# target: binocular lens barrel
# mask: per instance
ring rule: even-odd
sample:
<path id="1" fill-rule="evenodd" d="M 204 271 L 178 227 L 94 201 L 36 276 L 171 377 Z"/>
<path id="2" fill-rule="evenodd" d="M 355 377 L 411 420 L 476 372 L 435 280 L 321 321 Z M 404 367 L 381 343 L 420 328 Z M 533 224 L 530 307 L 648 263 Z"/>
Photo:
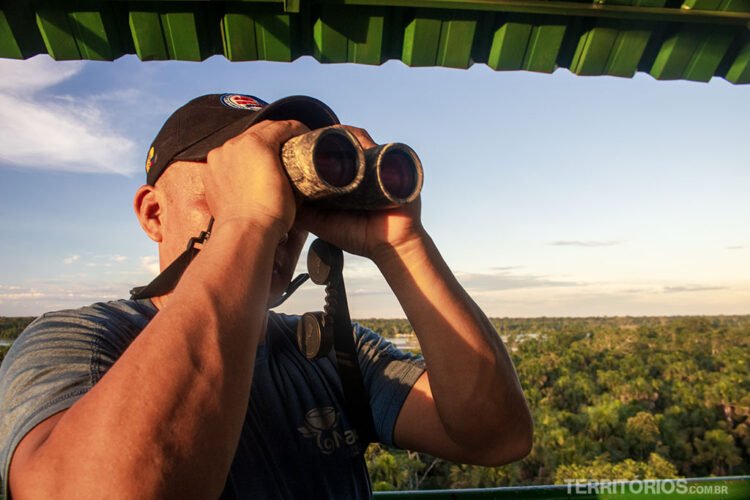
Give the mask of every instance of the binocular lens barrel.
<path id="1" fill-rule="evenodd" d="M 365 151 L 367 170 L 366 176 L 361 190 L 368 202 L 367 206 L 371 209 L 382 208 L 391 208 L 407 204 L 415 200 L 420 194 L 423 182 L 423 171 L 421 162 L 415 152 L 407 145 L 400 143 L 389 143 L 374 147 Z"/>
<path id="2" fill-rule="evenodd" d="M 358 187 L 365 175 L 365 163 L 364 154 L 355 137 L 343 127 L 334 126 L 315 130 L 293 138 L 283 144 L 281 154 L 282 162 L 293 185 L 302 196 L 311 200 L 323 199 L 350 193 Z"/>
<path id="3" fill-rule="evenodd" d="M 356 138 L 342 126 L 330 126 L 292 138 L 282 146 L 282 162 L 293 185 L 301 195 L 309 200 L 318 200 L 332 207 L 344 209 L 373 210 L 392 208 L 412 202 L 420 193 L 423 181 L 423 172 L 420 160 L 412 149 L 402 143 L 390 143 L 363 150 Z"/>
<path id="4" fill-rule="evenodd" d="M 381 157 L 379 173 L 381 184 L 391 197 L 398 199 L 407 199 L 415 191 L 416 185 L 416 167 L 411 157 L 403 151 L 396 149 L 387 152 Z"/>
<path id="5" fill-rule="evenodd" d="M 336 134 L 329 134 L 320 138 L 314 148 L 313 161 L 316 171 L 322 180 L 335 187 L 341 188 L 353 183 L 357 175 L 358 167 L 358 160 L 357 149 L 347 137 Z"/>

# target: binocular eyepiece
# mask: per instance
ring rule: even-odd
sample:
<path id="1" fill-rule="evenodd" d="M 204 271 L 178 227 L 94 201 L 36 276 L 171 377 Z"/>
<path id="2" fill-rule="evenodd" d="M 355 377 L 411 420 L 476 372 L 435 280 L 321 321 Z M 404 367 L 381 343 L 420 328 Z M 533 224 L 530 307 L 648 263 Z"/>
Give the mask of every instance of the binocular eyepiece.
<path id="1" fill-rule="evenodd" d="M 282 162 L 294 187 L 303 197 L 336 208 L 347 209 L 375 210 L 392 208 L 409 203 L 418 197 L 423 183 L 423 171 L 421 162 L 412 148 L 400 143 L 391 143 L 364 150 L 354 136 L 342 126 L 332 126 L 312 131 L 291 139 L 282 146 Z"/>

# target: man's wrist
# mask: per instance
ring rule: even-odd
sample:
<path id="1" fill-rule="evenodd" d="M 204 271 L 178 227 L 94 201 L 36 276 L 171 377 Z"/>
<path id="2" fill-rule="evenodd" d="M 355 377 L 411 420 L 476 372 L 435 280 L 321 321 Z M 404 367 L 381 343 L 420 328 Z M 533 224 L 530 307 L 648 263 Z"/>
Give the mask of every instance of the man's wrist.
<path id="1" fill-rule="evenodd" d="M 420 226 L 420 229 L 414 232 L 412 236 L 397 243 L 384 246 L 372 256 L 372 260 L 378 267 L 383 272 L 396 266 L 404 266 L 409 267 L 415 260 L 419 260 L 425 254 L 425 250 L 430 239 L 430 237 L 424 228 Z"/>
<path id="2" fill-rule="evenodd" d="M 227 231 L 233 234 L 242 235 L 249 233 L 262 238 L 262 241 L 272 242 L 274 247 L 286 238 L 288 230 L 287 226 L 283 221 L 269 217 L 257 217 L 236 216 L 217 219 L 214 224 L 213 233 L 223 232 Z"/>

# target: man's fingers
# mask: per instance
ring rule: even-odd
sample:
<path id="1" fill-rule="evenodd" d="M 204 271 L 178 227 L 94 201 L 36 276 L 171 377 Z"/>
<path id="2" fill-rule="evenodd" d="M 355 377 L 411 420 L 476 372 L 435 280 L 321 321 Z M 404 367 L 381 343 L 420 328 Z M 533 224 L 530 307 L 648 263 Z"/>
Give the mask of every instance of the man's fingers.
<path id="1" fill-rule="evenodd" d="M 317 230 L 324 224 L 324 220 L 325 214 L 314 208 L 309 206 L 305 206 L 296 212 L 296 223 L 300 228 L 313 233 L 317 233 Z"/>
<path id="2" fill-rule="evenodd" d="M 267 151 L 279 152 L 281 144 L 294 137 L 309 132 L 309 128 L 301 122 L 294 120 L 281 120 L 277 121 L 265 120 L 252 126 L 233 138 L 226 141 L 223 145 L 213 149 L 208 153 L 207 158 L 210 164 L 220 150 L 240 148 L 255 152 L 256 156 L 263 149 L 258 149 L 259 146 Z"/>
<path id="3" fill-rule="evenodd" d="M 310 130 L 306 125 L 299 121 L 293 120 L 265 120 L 254 125 L 245 131 L 241 136 L 246 134 L 251 135 L 272 147 L 278 145 L 282 144 L 293 137 L 309 132 Z"/>
<path id="4" fill-rule="evenodd" d="M 341 225 L 347 223 L 346 219 L 349 214 L 343 213 L 338 210 L 319 209 L 308 205 L 301 208 L 296 215 L 296 223 L 303 229 L 320 237 L 337 233 Z"/>
<path id="5" fill-rule="evenodd" d="M 361 128 L 348 125 L 344 125 L 342 126 L 355 136 L 360 144 L 363 148 L 368 149 L 377 145 L 366 130 Z"/>
<path id="6" fill-rule="evenodd" d="M 263 219 L 281 221 L 287 230 L 293 222 L 296 210 L 294 193 L 283 170 L 280 153 L 282 144 L 294 136 L 306 133 L 310 129 L 298 121 L 290 120 L 264 121 L 254 125 L 242 133 L 209 152 L 207 159 L 207 168 L 201 170 L 206 193 L 206 199 L 211 212 L 217 219 L 234 217 L 238 218 L 257 219 L 259 214 L 264 214 Z"/>

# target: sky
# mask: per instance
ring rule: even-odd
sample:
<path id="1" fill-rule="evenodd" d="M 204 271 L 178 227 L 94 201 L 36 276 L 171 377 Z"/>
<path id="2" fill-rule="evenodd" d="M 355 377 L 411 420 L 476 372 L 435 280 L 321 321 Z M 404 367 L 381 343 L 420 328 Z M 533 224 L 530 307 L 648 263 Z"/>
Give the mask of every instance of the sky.
<path id="1" fill-rule="evenodd" d="M 0 60 L 0 316 L 32 315 L 127 297 L 129 288 L 149 282 L 158 271 L 157 248 L 140 229 L 132 209 L 133 194 L 144 181 L 144 163 L 150 143 L 170 113 L 193 97 L 208 93 L 246 93 L 270 102 L 288 95 L 307 94 L 325 101 L 344 123 L 365 127 L 378 143 L 404 142 L 417 151 L 425 167 L 422 214 L 423 224 L 460 282 L 488 315 L 508 317 L 730 314 L 750 314 L 750 172 L 749 145 L 750 86 L 736 86 L 715 77 L 710 83 L 660 82 L 642 73 L 632 79 L 575 76 L 563 68 L 550 75 L 525 72 L 495 72 L 480 64 L 467 70 L 407 67 L 397 60 L 378 66 L 322 64 L 306 56 L 292 63 L 230 63 L 218 55 L 203 62 L 142 62 L 130 55 L 113 62 L 55 62 L 45 55 L 22 61 Z M 405 316 L 376 267 L 364 258 L 346 255 L 345 276 L 352 318 Z M 279 309 L 286 313 L 323 309 L 323 288 L 308 283 Z M 297 270 L 304 271 L 304 252 Z"/>

